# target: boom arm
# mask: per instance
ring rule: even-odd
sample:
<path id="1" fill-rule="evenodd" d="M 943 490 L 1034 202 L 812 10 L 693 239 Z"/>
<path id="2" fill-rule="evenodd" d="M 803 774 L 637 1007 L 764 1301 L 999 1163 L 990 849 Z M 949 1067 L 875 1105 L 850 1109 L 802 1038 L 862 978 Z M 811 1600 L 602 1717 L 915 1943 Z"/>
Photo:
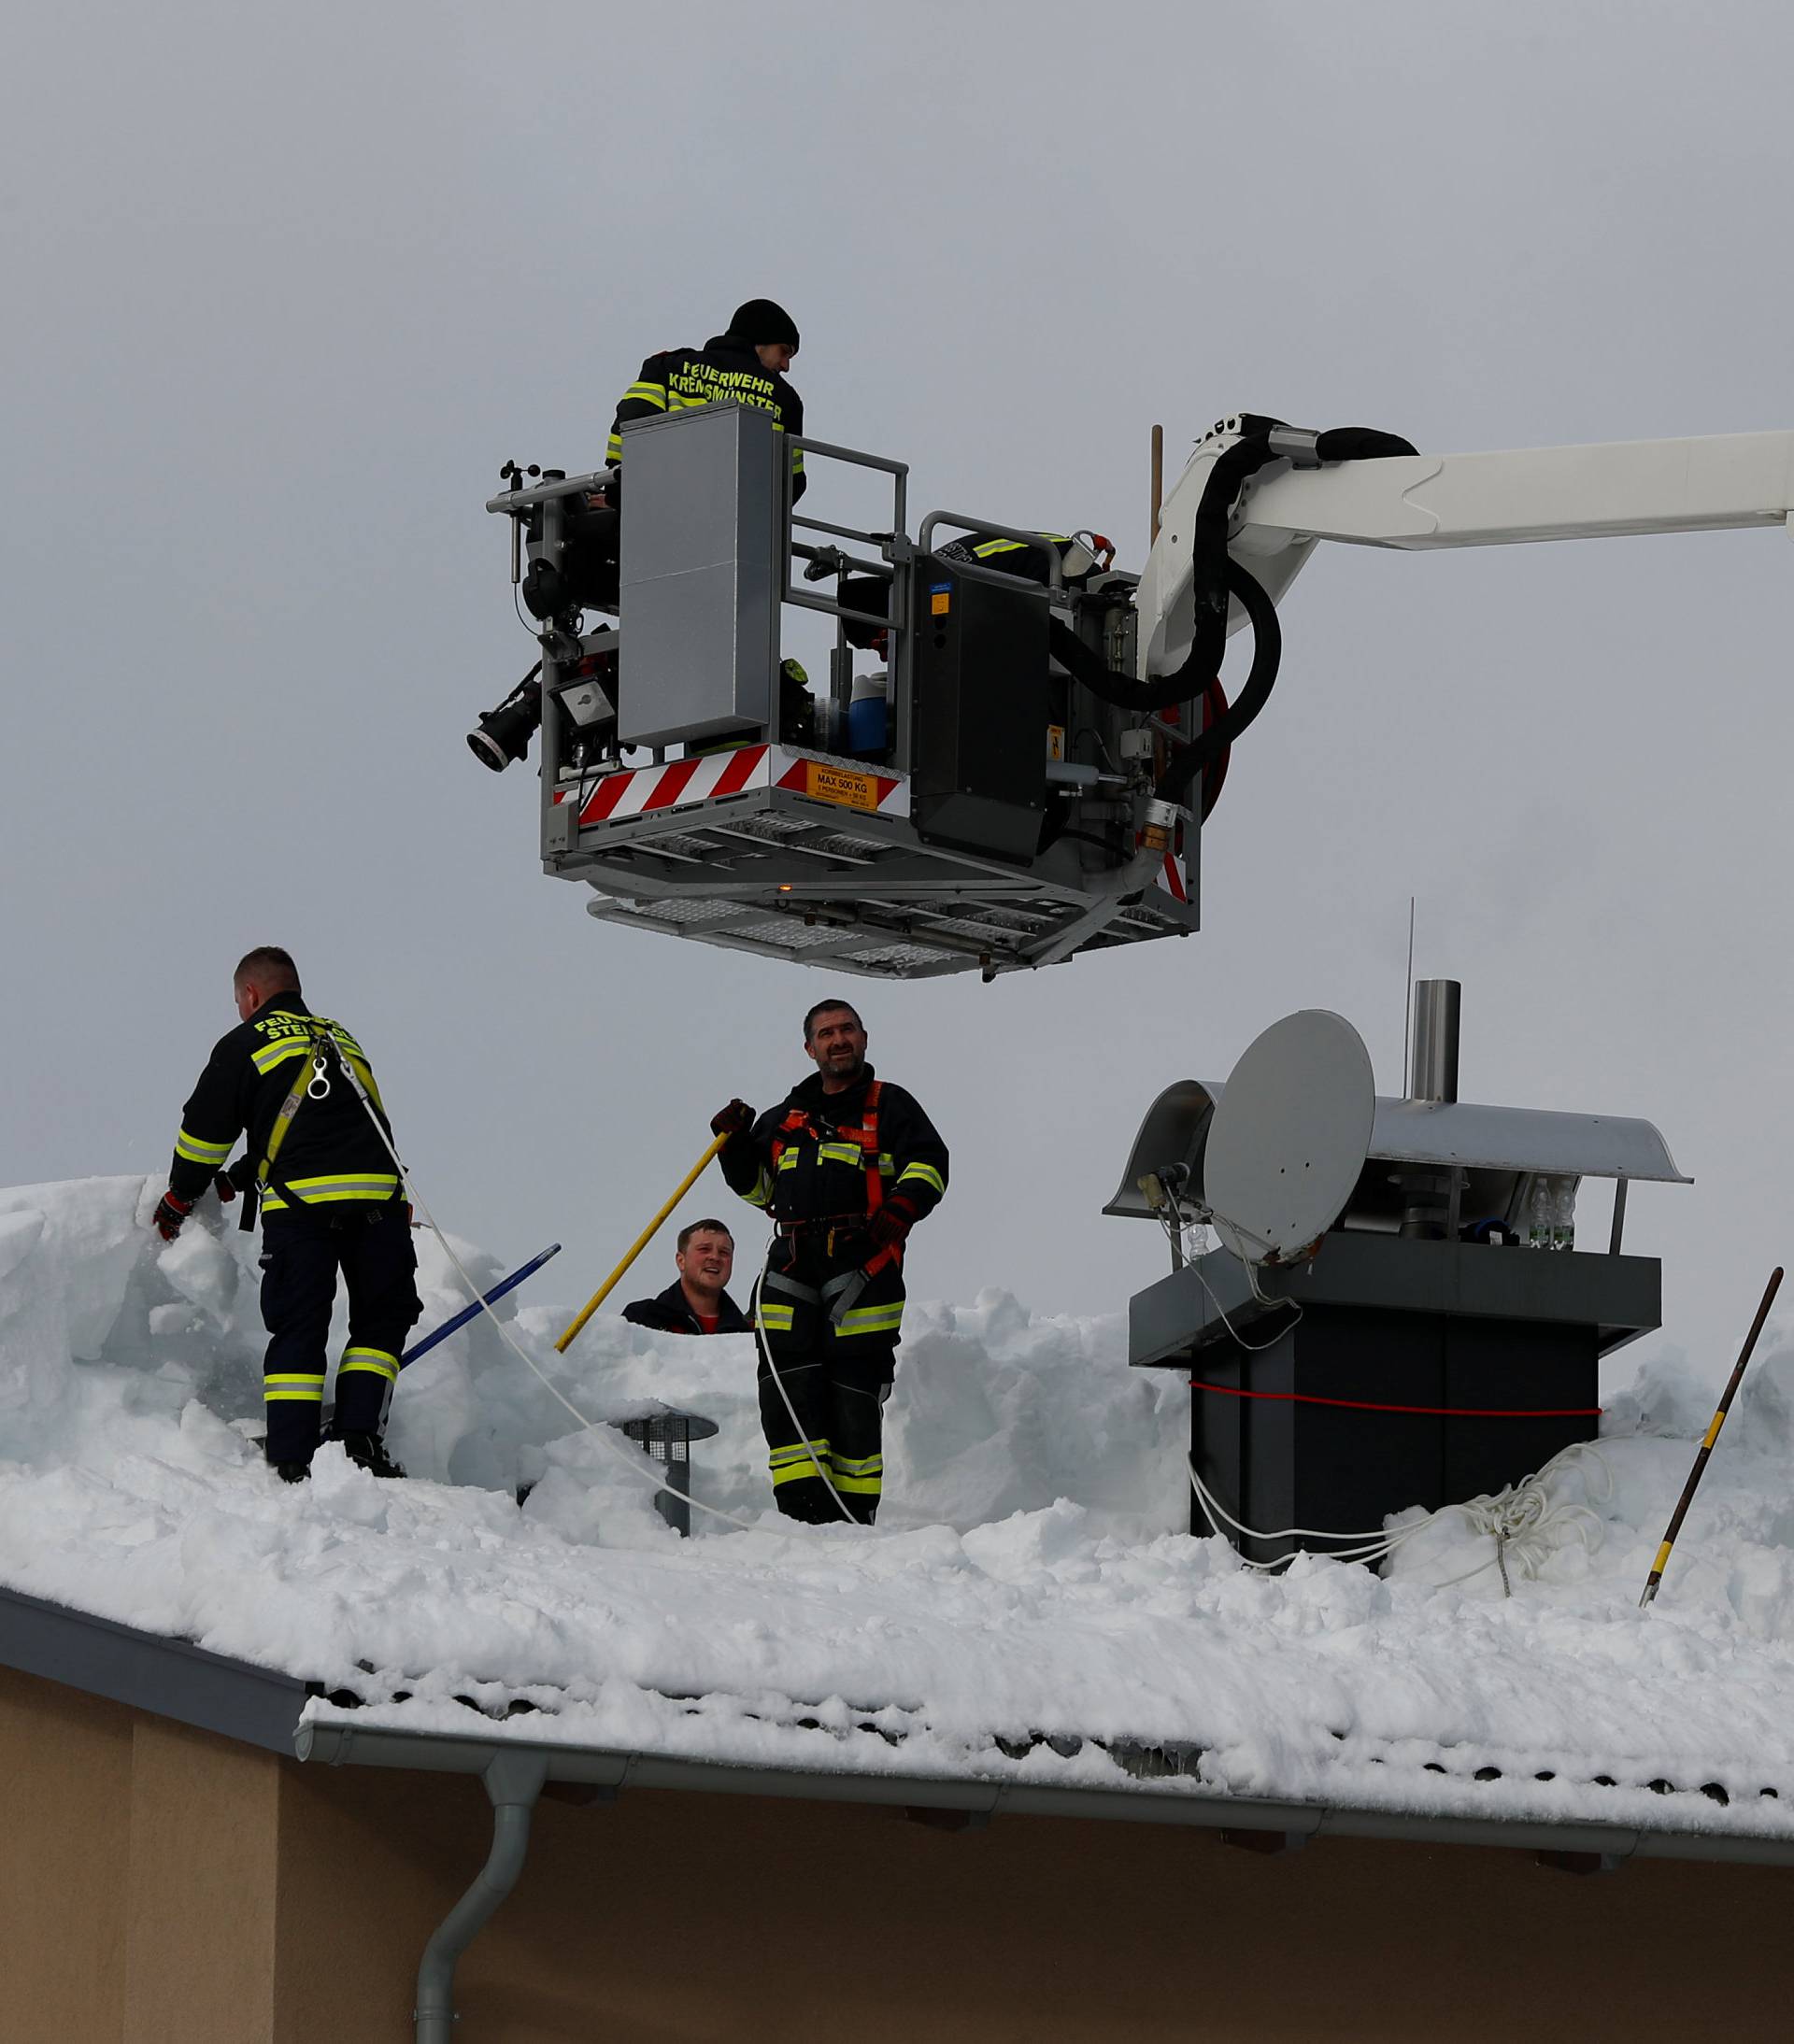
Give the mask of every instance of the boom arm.
<path id="1" fill-rule="evenodd" d="M 1794 431 L 1444 456 L 1406 455 L 1303 467 L 1301 444 L 1313 436 L 1291 433 L 1296 465 L 1281 461 L 1246 482 L 1230 527 L 1228 551 L 1278 601 L 1317 541 L 1417 549 L 1646 533 L 1734 529 L 1787 523 L 1794 510 Z M 1174 671 L 1188 655 L 1192 637 L 1195 513 L 1214 461 L 1242 436 L 1232 419 L 1200 445 L 1162 509 L 1160 532 L 1138 591 L 1142 676 Z M 1236 603 L 1228 630 L 1245 621 Z"/>

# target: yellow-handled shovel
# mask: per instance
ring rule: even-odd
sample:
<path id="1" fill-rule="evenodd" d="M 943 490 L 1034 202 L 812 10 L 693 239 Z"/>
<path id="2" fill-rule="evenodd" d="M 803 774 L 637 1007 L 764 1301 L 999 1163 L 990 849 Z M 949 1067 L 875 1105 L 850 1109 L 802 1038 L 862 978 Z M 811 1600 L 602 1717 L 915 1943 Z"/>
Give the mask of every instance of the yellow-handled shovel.
<path id="1" fill-rule="evenodd" d="M 716 1138 L 675 1189 L 606 1280 L 555 1342 L 556 1351 L 563 1353 L 661 1228 L 674 1209 L 729 1140 L 727 1133 Z"/>

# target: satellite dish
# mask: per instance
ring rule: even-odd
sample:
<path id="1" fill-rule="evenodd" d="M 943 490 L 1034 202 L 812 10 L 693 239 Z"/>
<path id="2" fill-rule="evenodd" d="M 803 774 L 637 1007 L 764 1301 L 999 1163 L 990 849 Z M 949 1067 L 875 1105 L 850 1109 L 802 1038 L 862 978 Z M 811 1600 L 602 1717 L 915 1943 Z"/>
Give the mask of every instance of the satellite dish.
<path id="1" fill-rule="evenodd" d="M 1376 1108 L 1370 1055 L 1355 1029 L 1337 1014 L 1311 1009 L 1289 1015 L 1263 1031 L 1240 1057 L 1215 1109 L 1204 1153 L 1203 1195 L 1223 1244 L 1250 1264 L 1276 1263 L 1295 1257 L 1326 1232 L 1351 1198 L 1366 1159 Z"/>

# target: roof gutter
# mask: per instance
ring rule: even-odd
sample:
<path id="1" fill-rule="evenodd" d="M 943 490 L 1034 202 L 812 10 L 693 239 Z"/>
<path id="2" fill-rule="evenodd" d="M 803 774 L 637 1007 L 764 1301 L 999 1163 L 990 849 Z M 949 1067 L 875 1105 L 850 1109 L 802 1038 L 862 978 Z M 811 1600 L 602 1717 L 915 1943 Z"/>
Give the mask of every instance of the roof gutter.
<path id="1" fill-rule="evenodd" d="M 1631 1826 L 1415 1815 L 1400 1811 L 1168 1791 L 1062 1788 L 967 1778 L 866 1774 L 842 1770 L 772 1768 L 551 1743 L 397 1730 L 314 1718 L 298 1726 L 293 1746 L 301 1761 L 484 1776 L 501 1756 L 526 1753 L 542 1764 L 544 1781 L 617 1791 L 626 1787 L 787 1797 L 995 1815 L 1034 1815 L 1164 1824 L 1283 1835 L 1292 1842 L 1325 1837 L 1498 1847 L 1602 1859 L 1665 1858 L 1794 1867 L 1794 1839 L 1714 1832 L 1652 1831 Z"/>

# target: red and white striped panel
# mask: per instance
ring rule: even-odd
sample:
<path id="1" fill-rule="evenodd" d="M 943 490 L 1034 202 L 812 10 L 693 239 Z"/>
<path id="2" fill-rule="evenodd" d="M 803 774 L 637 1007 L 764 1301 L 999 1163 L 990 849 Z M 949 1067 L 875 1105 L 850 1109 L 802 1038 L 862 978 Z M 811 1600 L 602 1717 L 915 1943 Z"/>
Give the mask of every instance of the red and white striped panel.
<path id="1" fill-rule="evenodd" d="M 774 787 L 827 802 L 847 812 L 876 813 L 888 816 L 908 816 L 908 781 L 853 763 L 819 759 L 761 743 L 660 766 L 614 772 L 600 778 L 591 789 L 578 818 L 580 828 L 691 807 L 740 793 L 750 788 Z M 555 802 L 565 801 L 567 790 L 557 790 Z"/>
<path id="2" fill-rule="evenodd" d="M 1189 901 L 1182 859 L 1173 851 L 1167 851 L 1163 857 L 1160 870 L 1155 875 L 1155 885 L 1182 904 Z"/>

